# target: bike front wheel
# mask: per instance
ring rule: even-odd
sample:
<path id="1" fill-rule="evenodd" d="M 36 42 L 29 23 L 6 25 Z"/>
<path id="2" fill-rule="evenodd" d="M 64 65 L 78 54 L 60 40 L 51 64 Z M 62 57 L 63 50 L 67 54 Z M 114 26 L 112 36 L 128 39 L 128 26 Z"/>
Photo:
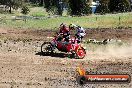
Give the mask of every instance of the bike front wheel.
<path id="1" fill-rule="evenodd" d="M 44 53 L 49 53 L 49 54 L 53 53 L 53 48 L 51 44 L 49 43 L 51 42 L 44 42 L 41 46 L 41 52 Z"/>

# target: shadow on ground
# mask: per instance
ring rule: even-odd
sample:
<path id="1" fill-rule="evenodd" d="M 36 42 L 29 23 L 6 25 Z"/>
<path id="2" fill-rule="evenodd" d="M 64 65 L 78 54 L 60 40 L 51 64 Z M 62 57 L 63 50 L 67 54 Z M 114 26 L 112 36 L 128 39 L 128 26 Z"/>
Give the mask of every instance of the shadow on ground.
<path id="1" fill-rule="evenodd" d="M 34 55 L 47 56 L 55 57 L 64 58 L 72 58 L 74 57 L 70 54 L 62 53 L 54 53 L 50 54 L 52 53 L 42 52 L 38 52 Z"/>

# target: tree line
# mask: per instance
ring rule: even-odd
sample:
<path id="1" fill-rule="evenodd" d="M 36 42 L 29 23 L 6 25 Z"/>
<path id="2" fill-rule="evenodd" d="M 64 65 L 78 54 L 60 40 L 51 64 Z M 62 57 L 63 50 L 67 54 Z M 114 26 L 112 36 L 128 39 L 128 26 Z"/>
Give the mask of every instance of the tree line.
<path id="1" fill-rule="evenodd" d="M 30 11 L 29 10 L 25 4 L 27 3 L 39 5 L 37 6 L 43 6 L 46 10 L 48 12 L 53 12 L 53 13 L 58 15 L 62 15 L 62 14 L 65 8 L 68 11 L 69 15 L 86 15 L 91 14 L 91 3 L 89 3 L 93 0 L 0 0 L 0 5 L 6 5 L 4 6 L 8 7 L 10 14 L 12 11 L 12 9 L 24 8 L 22 9 L 26 10 Z M 99 2 L 101 3 L 97 6 L 96 13 L 104 14 L 107 13 L 122 12 L 126 12 L 131 11 L 132 7 L 131 9 L 131 5 L 130 1 L 132 0 L 98 0 Z M 94 0 L 94 1 L 97 1 L 97 0 Z"/>
<path id="2" fill-rule="evenodd" d="M 22 11 L 20 11 L 24 14 L 27 14 L 29 11 L 29 9 L 26 5 L 26 0 L 0 0 L 0 5 L 3 5 L 7 10 L 8 8 L 9 13 L 12 13 L 12 9 L 18 10 L 16 9 L 21 8 Z"/>
<path id="3" fill-rule="evenodd" d="M 125 12 L 130 12 L 132 10 L 131 5 L 132 1 L 131 3 L 131 0 L 101 0 L 100 3 L 100 4 L 97 8 L 96 12 L 99 13 L 103 14 L 106 13 L 112 13 Z"/>

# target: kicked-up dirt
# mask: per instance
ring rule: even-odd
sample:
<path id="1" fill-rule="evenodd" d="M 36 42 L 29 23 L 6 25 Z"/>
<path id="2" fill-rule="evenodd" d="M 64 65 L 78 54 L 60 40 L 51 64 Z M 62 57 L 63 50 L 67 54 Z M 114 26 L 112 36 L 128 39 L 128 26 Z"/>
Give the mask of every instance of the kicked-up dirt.
<path id="1" fill-rule="evenodd" d="M 125 73 L 132 75 L 132 46 L 125 46 L 119 47 L 117 46 L 113 47 L 105 46 L 104 45 L 105 49 L 99 48 L 97 46 L 98 49 L 94 51 L 90 50 L 87 50 L 87 55 L 84 59 L 80 60 L 79 59 L 69 58 L 66 54 L 62 53 L 55 53 L 57 54 L 51 56 L 47 55 L 47 56 L 41 54 L 40 52 L 40 48 L 41 44 L 45 41 L 51 41 L 46 37 L 49 36 L 53 36 L 55 33 L 55 31 L 47 30 L 34 30 L 28 29 L 30 30 L 20 29 L 6 29 L 0 28 L 0 88 L 83 88 L 131 88 L 132 86 L 132 82 L 119 84 L 120 83 L 109 84 L 103 83 L 91 84 L 87 84 L 83 86 L 81 86 L 77 84 L 75 76 L 76 72 L 76 68 L 81 65 L 90 73 L 95 74 L 95 73 L 102 74 L 110 73 L 114 74 L 127 74 Z M 126 42 L 127 41 L 131 42 L 132 34 L 132 29 L 87 29 L 87 35 L 85 39 L 91 38 L 98 39 L 107 39 L 105 38 L 119 39 Z"/>

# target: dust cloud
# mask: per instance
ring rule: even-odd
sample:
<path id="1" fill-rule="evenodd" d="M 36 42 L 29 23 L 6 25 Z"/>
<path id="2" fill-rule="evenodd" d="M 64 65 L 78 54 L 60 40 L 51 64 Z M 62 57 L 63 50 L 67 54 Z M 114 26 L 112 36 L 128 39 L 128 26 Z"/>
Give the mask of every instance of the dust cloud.
<path id="1" fill-rule="evenodd" d="M 105 55 L 115 57 L 132 57 L 132 43 L 127 45 L 121 45 L 121 46 L 114 44 L 116 45 L 109 45 L 99 48 L 94 52 L 101 55 Z"/>

